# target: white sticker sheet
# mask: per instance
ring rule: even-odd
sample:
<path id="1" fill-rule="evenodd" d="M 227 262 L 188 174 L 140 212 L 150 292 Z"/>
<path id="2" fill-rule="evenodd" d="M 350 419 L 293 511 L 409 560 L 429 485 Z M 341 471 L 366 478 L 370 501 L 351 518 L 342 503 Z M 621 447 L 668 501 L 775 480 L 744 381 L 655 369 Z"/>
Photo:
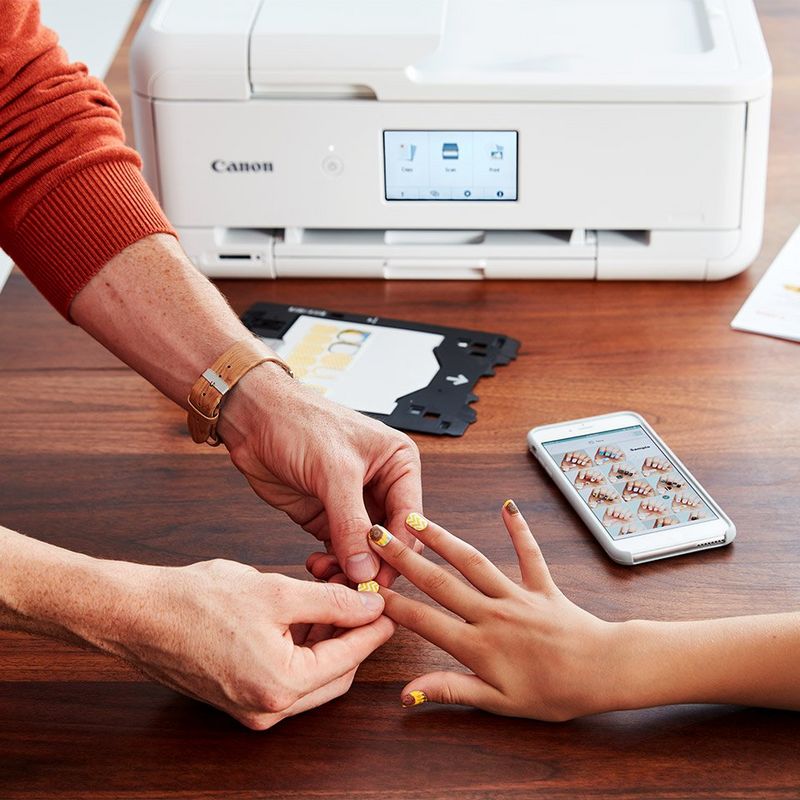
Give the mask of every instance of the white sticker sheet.
<path id="1" fill-rule="evenodd" d="M 301 315 L 280 340 L 264 339 L 291 367 L 298 379 L 334 401 L 358 411 L 388 415 L 397 407 L 397 399 L 428 386 L 439 370 L 439 364 L 433 351 L 445 338 L 439 334 L 400 329 Z"/>

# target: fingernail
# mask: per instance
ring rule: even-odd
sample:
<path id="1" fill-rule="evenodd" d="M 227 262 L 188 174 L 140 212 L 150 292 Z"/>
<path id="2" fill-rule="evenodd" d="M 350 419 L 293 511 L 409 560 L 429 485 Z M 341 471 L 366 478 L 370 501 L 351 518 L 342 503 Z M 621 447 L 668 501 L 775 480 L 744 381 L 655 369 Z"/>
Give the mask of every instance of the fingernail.
<path id="1" fill-rule="evenodd" d="M 378 569 L 378 564 L 375 557 L 370 553 L 361 553 L 348 557 L 346 564 L 346 571 L 349 578 L 355 582 L 359 583 L 372 580 L 377 573 Z"/>
<path id="2" fill-rule="evenodd" d="M 416 512 L 412 512 L 407 517 L 405 521 L 408 526 L 418 531 L 422 531 L 426 529 L 428 525 L 428 520 L 422 515 Z"/>
<path id="3" fill-rule="evenodd" d="M 512 499 L 508 499 L 503 503 L 503 508 L 507 510 L 510 515 L 516 515 L 520 513 L 518 508 L 515 503 Z"/>
<path id="4" fill-rule="evenodd" d="M 366 581 L 358 584 L 358 592 L 362 592 L 373 593 L 378 592 L 380 588 L 379 584 L 375 581 Z"/>
<path id="5" fill-rule="evenodd" d="M 377 545 L 384 548 L 393 538 L 391 533 L 380 525 L 374 525 L 369 532 L 370 539 Z"/>
<path id="6" fill-rule="evenodd" d="M 374 593 L 378 590 L 370 590 L 362 591 L 359 587 L 359 596 L 363 605 L 370 610 L 375 610 L 383 606 L 383 602 L 379 594 Z"/>
<path id="7" fill-rule="evenodd" d="M 413 707 L 428 702 L 428 698 L 424 692 L 419 690 L 414 690 L 403 696 L 401 702 L 403 707 Z"/>

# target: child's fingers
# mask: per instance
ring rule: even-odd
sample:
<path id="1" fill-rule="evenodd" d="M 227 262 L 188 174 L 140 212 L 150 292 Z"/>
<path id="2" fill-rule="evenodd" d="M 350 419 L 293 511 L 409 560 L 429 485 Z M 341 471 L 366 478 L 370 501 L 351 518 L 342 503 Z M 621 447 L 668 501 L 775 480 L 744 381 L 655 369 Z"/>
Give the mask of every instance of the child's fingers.
<path id="1" fill-rule="evenodd" d="M 449 562 L 478 590 L 491 597 L 507 595 L 513 590 L 514 584 L 482 553 L 474 547 L 455 536 L 442 527 L 428 520 L 419 513 L 414 512 L 405 519 L 406 529 L 413 532 L 421 542 Z"/>
<path id="2" fill-rule="evenodd" d="M 431 673 L 415 679 L 404 688 L 401 694 L 401 704 L 408 709 L 426 702 L 467 705 L 474 706 L 495 713 L 504 713 L 504 695 L 476 675 L 444 671 Z"/>
<path id="3" fill-rule="evenodd" d="M 518 557 L 523 585 L 528 589 L 539 590 L 547 588 L 552 585 L 552 579 L 540 549 L 526 521 L 513 500 L 507 500 L 504 504 L 502 510 L 503 520 L 509 534 Z"/>
<path id="4" fill-rule="evenodd" d="M 370 530 L 369 541 L 374 550 L 387 563 L 407 578 L 416 586 L 441 605 L 467 620 L 471 621 L 480 616 L 481 610 L 487 600 L 477 591 L 440 566 L 433 563 L 381 526 L 376 525 Z"/>
<path id="5" fill-rule="evenodd" d="M 385 601 L 384 614 L 394 622 L 416 633 L 460 660 L 469 660 L 474 647 L 473 636 L 474 629 L 468 624 L 449 616 L 437 609 L 388 589 L 381 588 L 380 592 Z"/>
<path id="6" fill-rule="evenodd" d="M 374 580 L 381 585 L 390 588 L 398 576 L 399 572 L 384 561 L 382 561 L 380 571 Z M 425 546 L 414 537 L 410 545 L 415 552 L 421 553 Z"/>

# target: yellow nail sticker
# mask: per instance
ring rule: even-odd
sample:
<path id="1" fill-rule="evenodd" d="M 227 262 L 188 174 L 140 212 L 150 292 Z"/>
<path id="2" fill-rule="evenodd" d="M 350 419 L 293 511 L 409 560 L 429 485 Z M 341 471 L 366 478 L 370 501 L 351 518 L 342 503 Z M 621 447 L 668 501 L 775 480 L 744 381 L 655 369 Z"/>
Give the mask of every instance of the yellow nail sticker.
<path id="1" fill-rule="evenodd" d="M 378 583 L 374 581 L 366 581 L 358 584 L 358 592 L 379 592 L 380 587 Z"/>
<path id="2" fill-rule="evenodd" d="M 393 537 L 391 533 L 380 525 L 374 525 L 369 532 L 370 539 L 377 545 L 384 548 L 392 539 Z"/>
<path id="3" fill-rule="evenodd" d="M 411 512 L 406 519 L 406 524 L 410 527 L 418 531 L 424 531 L 428 526 L 428 520 L 422 515 L 416 512 Z"/>
<path id="4" fill-rule="evenodd" d="M 352 360 L 352 356 L 345 354 L 331 353 L 324 356 L 321 360 L 321 365 L 329 368 L 343 370 L 347 367 Z"/>
<path id="5" fill-rule="evenodd" d="M 428 702 L 428 698 L 424 692 L 419 690 L 413 690 L 402 698 L 402 705 L 405 707 L 413 707 Z"/>

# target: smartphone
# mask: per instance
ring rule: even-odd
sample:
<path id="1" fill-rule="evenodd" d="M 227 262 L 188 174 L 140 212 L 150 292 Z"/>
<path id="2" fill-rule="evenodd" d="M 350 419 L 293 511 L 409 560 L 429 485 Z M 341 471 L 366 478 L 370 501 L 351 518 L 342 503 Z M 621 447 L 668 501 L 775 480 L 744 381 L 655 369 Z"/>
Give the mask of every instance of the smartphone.
<path id="1" fill-rule="evenodd" d="M 631 565 L 727 545 L 735 538 L 735 527 L 730 519 L 642 417 L 634 412 L 620 412 L 532 428 L 527 437 L 529 449 L 552 478 L 607 553 L 615 562 Z"/>

